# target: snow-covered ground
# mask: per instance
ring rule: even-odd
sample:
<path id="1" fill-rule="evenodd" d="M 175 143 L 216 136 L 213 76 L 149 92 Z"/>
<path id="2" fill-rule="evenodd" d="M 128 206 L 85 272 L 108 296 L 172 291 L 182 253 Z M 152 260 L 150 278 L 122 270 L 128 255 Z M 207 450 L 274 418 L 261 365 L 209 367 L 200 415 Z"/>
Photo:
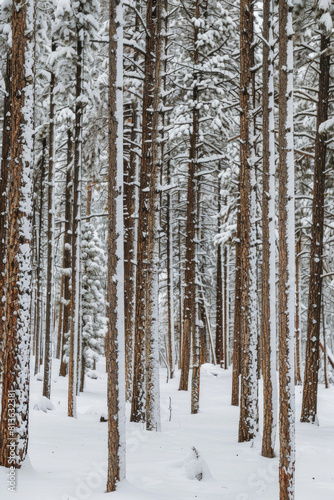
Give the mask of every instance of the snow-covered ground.
<path id="1" fill-rule="evenodd" d="M 42 382 L 34 378 L 32 382 L 31 401 L 29 458 L 17 475 L 17 485 L 16 494 L 7 490 L 5 469 L 0 467 L 0 500 L 101 500 L 109 497 L 115 500 L 185 500 L 189 499 L 208 500 L 278 500 L 278 459 L 266 459 L 260 456 L 261 438 L 252 445 L 248 443 L 238 444 L 238 408 L 230 406 L 231 388 L 231 370 L 224 371 L 211 365 L 203 365 L 201 372 L 201 389 L 200 414 L 190 415 L 190 397 L 188 393 L 178 391 L 178 373 L 175 379 L 166 383 L 166 372 L 161 370 L 162 433 L 146 432 L 141 424 L 127 424 L 127 480 L 117 492 L 105 495 L 107 451 L 107 423 L 100 423 L 100 415 L 106 412 L 106 379 L 102 364 L 98 367 L 100 376 L 97 380 L 88 379 L 85 392 L 78 399 L 78 420 L 67 418 L 67 380 L 57 377 L 58 366 L 55 362 L 51 401 L 55 409 L 45 412 L 34 408 L 37 402 L 39 407 L 43 406 L 40 395 L 42 391 Z M 296 431 L 297 435 L 296 500 L 334 500 L 334 388 L 325 390 L 321 385 L 319 391 L 319 426 L 298 423 L 301 399 L 301 388 L 297 387 L 297 418 Z M 193 447 L 200 453 L 197 459 Z M 202 475 L 201 482 L 195 477 Z"/>

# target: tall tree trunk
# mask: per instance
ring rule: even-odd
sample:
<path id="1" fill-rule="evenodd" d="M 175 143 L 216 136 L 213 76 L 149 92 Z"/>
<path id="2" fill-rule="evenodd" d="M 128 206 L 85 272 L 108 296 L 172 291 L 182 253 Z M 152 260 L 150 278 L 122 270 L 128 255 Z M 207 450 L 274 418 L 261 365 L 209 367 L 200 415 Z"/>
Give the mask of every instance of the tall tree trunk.
<path id="1" fill-rule="evenodd" d="M 183 305 L 184 301 L 182 273 L 182 257 L 183 257 L 182 253 L 181 230 L 181 221 L 179 216 L 178 221 L 177 239 L 178 251 L 178 295 L 179 293 L 178 302 L 178 325 L 179 335 L 178 358 L 178 368 L 181 368 L 182 353 L 183 337 Z M 178 191 L 178 196 L 177 203 L 179 207 L 180 205 L 181 198 L 180 193 L 180 188 Z"/>
<path id="2" fill-rule="evenodd" d="M 221 246 L 220 242 L 217 246 L 217 271 L 216 294 L 216 328 L 215 351 L 217 361 L 220 365 L 222 360 L 223 344 L 223 288 L 222 265 L 222 257 Z M 220 214 L 221 208 L 221 201 L 220 184 L 219 182 L 218 191 L 218 235 L 221 231 L 221 218 Z"/>
<path id="3" fill-rule="evenodd" d="M 132 110 L 132 118 L 131 141 L 128 169 L 125 173 L 124 192 L 125 203 L 124 218 L 124 279 L 125 301 L 126 306 L 125 313 L 125 342 L 126 348 L 125 359 L 126 381 L 126 397 L 127 401 L 131 401 L 132 389 L 133 363 L 133 346 L 135 311 L 135 283 L 136 269 L 135 260 L 136 222 L 135 218 L 136 212 L 136 183 L 138 160 L 138 156 L 134 146 L 138 139 L 138 113 L 137 104 L 134 102 Z"/>
<path id="4" fill-rule="evenodd" d="M 193 57 L 193 66 L 194 70 L 193 79 L 194 80 L 193 91 L 192 130 L 190 137 L 190 145 L 188 171 L 187 202 L 186 229 L 185 279 L 184 305 L 183 310 L 184 315 L 181 366 L 181 373 L 179 386 L 179 390 L 188 390 L 188 384 L 190 364 L 191 348 L 191 339 L 194 338 L 196 321 L 196 286 L 195 282 L 196 278 L 195 248 L 196 228 L 195 223 L 197 208 L 196 188 L 197 186 L 196 173 L 199 125 L 199 111 L 196 106 L 198 98 L 197 69 L 199 54 L 197 45 L 199 28 L 194 24 L 193 41 L 194 52 Z M 200 1 L 195 0 L 195 9 L 194 16 L 197 20 L 200 15 Z"/>
<path id="5" fill-rule="evenodd" d="M 109 155 L 108 178 L 108 278 L 107 282 L 108 300 L 108 308 L 107 359 L 108 387 L 107 391 L 108 403 L 108 465 L 107 492 L 115 491 L 119 482 L 125 478 L 125 379 L 124 368 L 125 360 L 124 351 L 125 347 L 124 324 L 124 246 L 123 209 L 123 8 L 121 0 L 110 0 L 109 35 L 110 44 L 109 53 L 109 98 L 108 107 L 109 141 L 108 145 Z"/>
<path id="6" fill-rule="evenodd" d="M 295 290 L 295 232 L 294 209 L 294 166 L 293 131 L 293 37 L 292 14 L 293 6 L 289 0 L 281 0 L 279 4 L 279 401 L 280 405 L 279 422 L 280 450 L 279 477 L 280 500 L 293 500 L 294 494 L 295 445 L 294 384 L 294 326 Z"/>
<path id="7" fill-rule="evenodd" d="M 58 320 L 58 325 L 56 351 L 56 359 L 60 359 L 61 354 L 62 340 L 62 332 L 63 310 L 63 305 L 62 300 L 64 293 L 64 275 L 61 276 L 60 293 L 59 307 Z"/>
<path id="8" fill-rule="evenodd" d="M 65 223 L 63 249 L 63 265 L 64 287 L 64 294 L 62 298 L 63 306 L 62 339 L 62 349 L 59 375 L 65 377 L 67 372 L 67 362 L 65 361 L 66 351 L 66 345 L 69 341 L 71 309 L 71 291 L 70 287 L 71 275 L 71 260 L 72 238 L 72 186 L 73 168 L 72 164 L 73 156 L 73 148 L 72 133 L 70 128 L 67 133 L 67 160 L 65 185 Z"/>
<path id="9" fill-rule="evenodd" d="M 11 116 L 11 138 L 10 145 L 11 157 L 9 165 L 8 220 L 9 219 L 6 268 L 6 279 L 7 283 L 5 329 L 6 335 L 2 397 L 2 409 L 0 429 L 0 466 L 20 468 L 26 456 L 28 443 L 30 344 L 31 258 L 32 220 L 32 148 L 33 116 L 33 23 L 34 1 L 14 0 L 12 14 L 12 61 L 11 94 L 12 111 Z"/>
<path id="10" fill-rule="evenodd" d="M 54 241 L 54 213 L 55 209 L 54 202 L 54 149 L 55 109 L 54 98 L 55 76 L 53 70 L 51 74 L 49 94 L 50 94 L 49 114 L 49 153 L 48 176 L 48 215 L 47 238 L 47 259 L 46 294 L 46 312 L 45 335 L 44 364 L 43 395 L 50 399 L 51 391 L 52 352 L 52 346 L 53 320 L 52 316 L 53 306 L 53 293 Z M 52 52 L 55 52 L 55 44 L 53 40 L 52 45 Z"/>
<path id="11" fill-rule="evenodd" d="M 254 62 L 253 29 L 253 4 L 251 0 L 242 0 L 240 4 L 240 95 L 241 114 L 240 119 L 240 135 L 241 139 L 240 152 L 240 229 L 241 251 L 241 332 L 242 351 L 241 366 L 241 387 L 239 433 L 239 442 L 248 441 L 254 438 L 258 427 L 257 349 L 257 307 L 256 284 L 256 192 L 254 152 L 254 127 L 252 99 L 252 69 Z"/>
<path id="12" fill-rule="evenodd" d="M 263 423 L 262 448 L 262 455 L 269 458 L 274 457 L 274 451 L 276 436 L 277 416 L 276 344 L 276 282 L 275 259 L 275 142 L 274 101 L 274 33 L 273 10 L 273 0 L 265 0 L 263 6 L 263 129 L 263 184 L 262 207 L 262 304 L 261 327 L 261 343 L 262 359 L 264 416 Z"/>
<path id="13" fill-rule="evenodd" d="M 78 27 L 77 42 L 76 84 L 75 126 L 75 131 L 74 142 L 75 146 L 73 176 L 73 202 L 72 225 L 72 250 L 71 313 L 70 340 L 69 373 L 68 408 L 68 416 L 76 418 L 76 397 L 78 385 L 78 357 L 79 353 L 78 344 L 80 340 L 80 284 L 81 248 L 81 190 L 82 168 L 82 128 L 83 110 L 81 98 L 82 94 L 83 47 L 82 34 L 82 27 Z M 83 10 L 80 2 L 79 11 Z"/>
<path id="14" fill-rule="evenodd" d="M 165 126 L 170 126 L 170 120 L 168 115 L 166 120 L 166 110 L 168 105 L 167 98 L 168 48 L 168 0 L 163 0 L 164 15 L 163 38 L 163 61 L 162 84 L 163 95 L 162 100 L 162 127 L 160 148 L 162 165 L 166 164 L 168 189 L 167 193 L 166 214 L 166 230 L 167 234 L 166 243 L 167 248 L 166 251 L 167 261 L 166 265 L 167 269 L 167 321 L 168 369 L 170 378 L 174 378 L 175 360 L 175 322 L 174 299 L 174 256 L 173 252 L 174 242 L 174 235 L 173 231 L 174 227 L 174 213 L 172 179 L 172 168 L 170 155 L 168 151 L 166 156 L 165 145 L 169 150 L 170 146 L 168 138 L 165 134 Z M 163 168 L 160 173 L 163 174 Z"/>
<path id="15" fill-rule="evenodd" d="M 158 402 L 159 381 L 157 372 L 159 359 L 158 355 L 157 336 L 158 317 L 155 308 L 158 304 L 157 269 L 157 244 L 156 237 L 158 209 L 157 184 L 159 178 L 158 151 L 158 104 L 160 88 L 161 44 L 159 30 L 161 10 L 160 0 L 148 0 L 147 5 L 146 25 L 147 29 L 145 57 L 145 74 L 143 94 L 142 149 L 142 158 L 140 176 L 139 211 L 140 217 L 138 221 L 136 291 L 136 307 L 133 388 L 131 415 L 131 421 L 138 422 L 146 420 L 146 425 L 148 430 L 159 427 Z"/>
<path id="16" fill-rule="evenodd" d="M 161 70 L 162 48 L 162 0 L 152 0 L 152 15 L 147 17 L 147 24 L 151 36 L 154 40 L 152 50 L 154 57 L 150 63 L 145 61 L 149 67 L 152 63 L 153 75 L 148 67 L 147 72 L 151 90 L 153 90 L 152 111 L 152 121 L 146 124 L 151 127 L 151 163 L 150 170 L 148 215 L 147 256 L 148 261 L 147 270 L 147 281 L 148 289 L 146 297 L 146 316 L 145 320 L 146 340 L 146 429 L 160 431 L 160 392 L 159 369 L 159 271 L 160 238 L 158 230 L 160 217 L 160 196 L 157 195 L 159 178 L 162 167 L 159 144 L 159 108 L 161 92 Z"/>
<path id="17" fill-rule="evenodd" d="M 296 245 L 296 279 L 295 277 L 296 285 L 296 298 L 295 321 L 295 385 L 301 385 L 302 383 L 300 365 L 300 264 L 301 242 L 301 236 L 299 236 Z"/>
<path id="18" fill-rule="evenodd" d="M 228 252 L 227 245 L 225 242 L 224 249 L 224 256 L 223 265 L 224 269 L 223 276 L 223 331 L 223 364 L 225 371 L 228 367 L 228 339 L 229 335 L 228 326 L 228 280 L 227 276 L 228 272 Z"/>
<path id="19" fill-rule="evenodd" d="M 322 289 L 323 257 L 324 202 L 327 137 L 326 132 L 321 130 L 321 126 L 328 118 L 330 56 L 330 37 L 328 33 L 321 33 L 320 52 L 319 85 L 315 147 L 314 176 L 312 219 L 312 227 L 308 308 L 306 354 L 304 376 L 303 397 L 301 417 L 301 422 L 317 423 L 317 402 L 319 359 L 319 348 L 321 317 Z"/>
<path id="20" fill-rule="evenodd" d="M 235 240 L 235 291 L 234 314 L 234 326 L 233 349 L 233 358 L 232 362 L 233 366 L 232 371 L 232 398 L 231 403 L 234 407 L 239 405 L 239 378 L 241 371 L 241 246 L 240 242 L 241 220 L 240 207 L 237 216 L 237 232 Z M 240 180 L 239 185 L 240 187 Z"/>
<path id="21" fill-rule="evenodd" d="M 191 413 L 194 414 L 198 413 L 199 409 L 200 385 L 200 363 L 201 341 L 199 322 L 200 320 L 200 292 L 199 287 L 196 282 L 200 274 L 199 273 L 198 246 L 202 236 L 201 231 L 201 185 L 200 178 L 196 178 L 195 183 L 195 190 L 196 214 L 194 250 L 194 273 L 195 279 L 193 283 L 193 294 L 195 302 L 194 306 L 195 310 L 194 315 L 194 324 L 192 324 L 192 361 L 191 384 Z M 202 293 L 204 303 L 204 293 Z M 198 131 L 198 127 L 194 130 Z M 196 160 L 197 158 L 197 152 L 196 150 Z M 198 122 L 198 117 L 196 121 Z"/>
<path id="22" fill-rule="evenodd" d="M 174 277 L 173 254 L 173 202 L 172 204 L 173 197 L 172 192 L 169 190 L 167 194 L 167 215 L 166 219 L 167 233 L 167 293 L 168 323 L 168 329 L 167 333 L 168 343 L 168 355 L 169 375 L 171 379 L 174 377 L 175 355 L 175 341 L 174 318 Z M 171 168 L 170 161 L 168 158 L 167 165 L 167 180 L 170 187 L 172 183 L 170 168 Z"/>
<path id="23" fill-rule="evenodd" d="M 6 291 L 6 252 L 7 238 L 8 220 L 7 216 L 8 200 L 8 173 L 10 158 L 10 141 L 11 119 L 11 80 L 10 82 L 12 68 L 11 59 L 11 55 L 9 52 L 7 55 L 5 83 L 6 93 L 4 101 L 4 114 L 3 123 L 2 142 L 1 165 L 0 194 L 0 382 L 2 382 L 3 368 L 3 361 L 5 341 L 5 325 L 4 321 L 6 308 L 4 299 Z"/>
<path id="24" fill-rule="evenodd" d="M 322 316 L 323 336 L 323 343 L 324 363 L 324 379 L 325 387 L 327 390 L 329 386 L 328 384 L 327 365 L 327 349 L 326 332 L 325 323 L 324 302 L 322 305 Z"/>
<path id="25" fill-rule="evenodd" d="M 39 212 L 38 232 L 37 239 L 37 257 L 36 280 L 36 308 L 35 315 L 36 319 L 35 324 L 35 334 L 34 332 L 36 346 L 35 359 L 34 374 L 36 375 L 39 370 L 41 362 L 42 327 L 42 299 L 43 301 L 42 292 L 42 244 L 43 222 L 44 200 L 44 189 L 46 154 L 47 141 L 46 137 L 43 137 L 42 142 L 42 153 L 40 165 Z"/>

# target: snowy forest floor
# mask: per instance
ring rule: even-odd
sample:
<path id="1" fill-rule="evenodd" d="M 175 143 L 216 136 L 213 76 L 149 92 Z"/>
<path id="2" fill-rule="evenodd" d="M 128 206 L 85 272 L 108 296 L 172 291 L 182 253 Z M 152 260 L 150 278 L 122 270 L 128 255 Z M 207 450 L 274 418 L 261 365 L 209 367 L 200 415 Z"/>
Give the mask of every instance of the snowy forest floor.
<path id="1" fill-rule="evenodd" d="M 252 446 L 248 443 L 238 444 L 238 408 L 230 406 L 231 390 L 231 370 L 225 371 L 210 365 L 203 365 L 201 371 L 201 387 L 200 414 L 190 416 L 190 394 L 178 391 L 179 372 L 174 379 L 166 383 L 166 371 L 161 369 L 161 403 L 162 433 L 146 432 L 141 424 L 127 423 L 127 480 L 117 492 L 107 495 L 114 500 L 184 500 L 188 499 L 209 500 L 278 500 L 278 458 L 270 459 L 261 458 L 261 436 Z M 99 378 L 95 380 L 88 378 L 85 391 L 78 399 L 78 420 L 67 418 L 67 380 L 56 376 L 58 364 L 54 362 L 54 373 L 51 399 L 55 410 L 44 412 L 33 408 L 41 405 L 42 382 L 34 377 L 32 381 L 29 450 L 29 458 L 17 475 L 16 494 L 6 490 L 6 469 L 0 468 L 0 500 L 105 500 L 107 449 L 107 423 L 100 423 L 100 414 L 106 414 L 106 378 L 102 363 L 98 367 Z M 331 500 L 334 496 L 334 388 L 326 389 L 319 386 L 319 426 L 299 423 L 301 388 L 296 387 L 296 464 L 296 500 Z M 196 459 L 192 447 L 200 453 L 200 459 Z M 200 473 L 203 478 L 200 482 L 195 476 Z M 260 412 L 260 430 L 262 425 L 262 417 Z M 172 410 L 170 419 L 170 397 Z"/>

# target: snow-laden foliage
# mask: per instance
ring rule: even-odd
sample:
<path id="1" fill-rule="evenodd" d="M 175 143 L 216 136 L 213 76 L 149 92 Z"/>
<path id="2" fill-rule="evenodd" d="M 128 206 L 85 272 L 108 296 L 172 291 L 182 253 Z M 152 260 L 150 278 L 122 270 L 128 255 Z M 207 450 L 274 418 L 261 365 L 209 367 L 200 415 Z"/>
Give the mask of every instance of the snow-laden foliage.
<path id="1" fill-rule="evenodd" d="M 82 234 L 82 295 L 82 327 L 83 355 L 85 362 L 86 368 L 95 368 L 100 355 L 104 354 L 105 350 L 105 336 L 107 327 L 106 314 L 106 263 L 105 246 L 99 236 L 98 232 L 92 223 L 89 222 L 83 225 Z"/>

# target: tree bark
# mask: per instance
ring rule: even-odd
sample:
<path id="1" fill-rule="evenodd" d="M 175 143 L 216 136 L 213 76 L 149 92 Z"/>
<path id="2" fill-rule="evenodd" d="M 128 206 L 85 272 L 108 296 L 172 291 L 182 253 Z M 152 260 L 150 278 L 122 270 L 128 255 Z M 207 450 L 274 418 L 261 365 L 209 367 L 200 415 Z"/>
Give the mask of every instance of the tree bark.
<path id="1" fill-rule="evenodd" d="M 70 349 L 69 362 L 69 379 L 68 402 L 68 416 L 76 418 L 76 398 L 78 383 L 78 357 L 79 353 L 78 344 L 80 340 L 80 270 L 81 260 L 80 256 L 81 240 L 81 190 L 82 168 L 82 129 L 83 109 L 81 100 L 82 92 L 82 77 L 83 53 L 82 28 L 78 26 L 77 43 L 76 84 L 75 125 L 74 143 L 75 147 L 74 155 L 73 178 L 73 202 L 72 225 L 72 240 L 71 299 Z M 79 8 L 79 12 L 83 10 L 80 2 Z"/>
<path id="2" fill-rule="evenodd" d="M 223 364 L 225 371 L 228 367 L 228 346 L 229 338 L 228 340 L 229 335 L 228 326 L 228 276 L 227 278 L 228 270 L 228 255 L 227 244 L 224 245 L 223 274 Z"/>
<path id="3" fill-rule="evenodd" d="M 54 242 L 54 154 L 54 130 L 55 126 L 54 122 L 55 116 L 54 90 L 55 84 L 55 75 L 53 71 L 51 73 L 49 95 L 50 95 L 49 112 L 49 151 L 48 174 L 48 215 L 47 238 L 47 265 L 46 288 L 46 312 L 45 335 L 44 364 L 43 391 L 43 395 L 49 399 L 51 394 L 52 349 L 53 320 L 52 316 L 53 306 L 53 292 Z M 53 40 L 51 51 L 55 51 L 55 44 Z"/>
<path id="4" fill-rule="evenodd" d="M 65 185 L 65 226 L 64 231 L 63 256 L 64 294 L 62 298 L 63 304 L 62 339 L 62 349 L 59 375 L 65 377 L 67 373 L 67 362 L 65 361 L 66 351 L 66 345 L 69 341 L 71 309 L 71 291 L 70 287 L 71 277 L 71 264 L 72 258 L 71 254 L 72 244 L 72 187 L 71 183 L 73 175 L 73 168 L 72 164 L 73 158 L 73 148 L 72 133 L 70 129 L 68 129 L 67 136 L 67 161 Z"/>
<path id="5" fill-rule="evenodd" d="M 146 25 L 147 31 L 145 57 L 145 73 L 143 97 L 142 144 L 142 156 L 140 176 L 139 211 L 140 217 L 138 221 L 136 291 L 136 307 L 133 388 L 131 415 L 131 422 L 146 422 L 147 430 L 158 429 L 160 425 L 158 411 L 158 399 L 159 383 L 156 372 L 158 367 L 157 335 L 158 317 L 155 308 L 158 303 L 157 272 L 157 244 L 156 237 L 158 210 L 157 184 L 159 177 L 158 150 L 157 140 L 158 128 L 158 103 L 160 88 L 161 45 L 159 28 L 161 11 L 160 0 L 148 0 L 147 4 Z"/>
<path id="6" fill-rule="evenodd" d="M 182 274 L 182 253 L 181 230 L 181 221 L 179 217 L 178 219 L 177 241 L 178 249 L 178 295 L 179 293 L 178 300 L 178 326 L 179 334 L 178 357 L 178 368 L 181 369 L 182 354 L 183 338 L 183 306 L 184 300 Z M 178 197 L 177 202 L 179 207 L 181 201 L 180 190 L 178 190 Z"/>
<path id="7" fill-rule="evenodd" d="M 158 193 L 158 183 L 162 167 L 159 144 L 159 110 L 161 91 L 162 30 L 162 29 L 162 0 L 152 0 L 152 17 L 148 17 L 147 24 L 150 28 L 151 37 L 154 38 L 154 57 L 151 61 L 153 68 L 153 80 L 149 68 L 148 72 L 151 91 L 153 90 L 151 131 L 151 160 L 150 173 L 147 248 L 147 256 L 148 260 L 147 273 L 148 290 L 146 297 L 146 316 L 145 320 L 146 340 L 146 429 L 160 431 L 161 427 L 160 418 L 160 391 L 159 368 L 159 276 L 160 240 L 158 227 L 160 227 L 160 197 Z"/>
<path id="8" fill-rule="evenodd" d="M 240 7 L 240 104 L 241 109 L 240 124 L 240 229 L 241 251 L 241 339 L 242 350 L 241 363 L 241 386 L 239 432 L 239 442 L 252 440 L 255 436 L 258 426 L 257 361 L 257 308 L 256 285 L 256 203 L 255 194 L 256 184 L 255 180 L 254 143 L 254 129 L 252 98 L 252 69 L 254 62 L 253 29 L 253 4 L 251 0 L 241 0 Z"/>
<path id="9" fill-rule="evenodd" d="M 4 101 L 4 113 L 2 137 L 1 169 L 0 190 L 0 382 L 2 382 L 3 368 L 3 361 L 5 341 L 5 325 L 4 321 L 6 308 L 4 300 L 6 291 L 6 251 L 8 223 L 7 213 L 8 203 L 8 173 L 10 158 L 10 141 L 11 119 L 11 80 L 10 82 L 12 68 L 11 59 L 11 55 L 9 52 L 7 55 L 5 85 L 6 93 Z"/>
<path id="10" fill-rule="evenodd" d="M 276 370 L 276 283 L 275 256 L 275 143 L 274 100 L 274 41 L 273 4 L 272 0 L 264 0 L 263 7 L 263 126 L 263 183 L 262 206 L 262 302 L 261 329 L 261 340 L 264 414 L 262 444 L 262 456 L 273 458 L 276 436 L 277 419 L 276 415 L 277 393 Z"/>
<path id="11" fill-rule="evenodd" d="M 312 226 L 308 307 L 306 354 L 304 376 L 303 397 L 301 417 L 301 422 L 317 423 L 317 402 L 319 359 L 319 348 L 321 317 L 322 289 L 323 259 L 324 206 L 325 174 L 326 164 L 327 134 L 320 130 L 320 125 L 328 119 L 329 82 L 330 62 L 330 36 L 324 32 L 321 34 L 320 51 L 319 86 L 315 147 L 314 178 L 312 215 Z"/>
<path id="12" fill-rule="evenodd" d="M 235 241 L 235 291 L 234 314 L 234 327 L 233 350 L 233 358 L 232 362 L 233 366 L 232 371 L 232 399 L 231 404 L 234 406 L 239 406 L 239 378 L 241 371 L 241 258 L 240 235 L 240 223 L 241 225 L 240 207 L 237 216 L 237 231 Z M 240 180 L 239 185 L 240 187 Z"/>
<path id="13" fill-rule="evenodd" d="M 216 294 L 216 328 L 215 351 L 216 355 L 217 363 L 221 365 L 222 360 L 223 344 L 223 288 L 222 265 L 222 258 L 221 245 L 220 242 L 217 246 L 217 271 Z M 220 215 L 221 207 L 221 203 L 220 184 L 218 190 L 218 235 L 221 231 L 221 219 Z"/>
<path id="14" fill-rule="evenodd" d="M 107 283 L 108 305 L 107 309 L 108 321 L 107 344 L 107 362 L 108 384 L 107 394 L 108 400 L 108 465 L 107 492 L 116 491 L 119 482 L 125 478 L 125 377 L 124 370 L 125 358 L 124 351 L 125 347 L 124 324 L 124 270 L 123 185 L 123 8 L 121 0 L 110 0 L 109 29 L 109 79 L 108 114 L 109 139 L 108 146 L 109 157 L 108 172 L 108 274 Z"/>
<path id="15" fill-rule="evenodd" d="M 12 104 L 10 146 L 11 156 L 9 167 L 8 218 L 10 222 L 8 229 L 6 270 L 6 279 L 7 283 L 5 328 L 6 334 L 2 396 L 2 409 L 0 429 L 0 466 L 19 468 L 26 457 L 28 442 L 30 360 L 30 316 L 31 282 L 32 198 L 32 183 L 33 171 L 32 166 L 33 98 L 33 47 L 34 43 L 33 28 L 33 1 L 14 0 L 12 14 L 12 54 L 11 99 Z M 9 447 L 9 443 L 15 443 Z"/>
<path id="16" fill-rule="evenodd" d="M 125 173 L 124 192 L 125 203 L 124 218 L 124 258 L 125 302 L 126 306 L 125 313 L 125 336 L 126 352 L 125 356 L 126 384 L 126 397 L 127 401 L 131 401 L 132 391 L 133 363 L 133 346 L 135 311 L 135 282 L 136 270 L 135 259 L 136 223 L 135 219 L 136 213 L 136 205 L 135 201 L 137 193 L 136 192 L 137 162 L 137 153 L 134 148 L 134 144 L 138 139 L 138 110 L 134 102 L 132 110 L 132 118 L 131 141 L 128 169 Z"/>
<path id="17" fill-rule="evenodd" d="M 194 50 L 193 55 L 194 79 L 193 92 L 192 129 L 190 137 L 190 143 L 188 173 L 187 200 L 186 229 L 185 275 L 185 287 L 183 312 L 184 316 L 183 323 L 182 355 L 181 362 L 181 373 L 179 386 L 179 390 L 188 390 L 188 384 L 190 364 L 191 348 L 191 339 L 195 337 L 196 317 L 196 286 L 195 282 L 196 278 L 195 247 L 196 228 L 195 223 L 197 208 L 197 181 L 195 176 L 196 172 L 198 148 L 199 120 L 199 110 L 195 107 L 198 99 L 197 68 L 199 57 L 199 52 L 197 44 L 199 28 L 194 24 L 193 41 Z M 200 15 L 200 1 L 196 0 L 194 16 L 197 20 Z"/>
<path id="18" fill-rule="evenodd" d="M 44 187 L 46 153 L 47 141 L 46 137 L 43 137 L 42 142 L 42 154 L 40 166 L 39 211 L 39 216 L 37 242 L 36 241 L 37 247 L 36 290 L 36 309 L 35 314 L 36 320 L 34 325 L 35 329 L 34 335 L 36 348 L 35 357 L 34 375 L 38 373 L 41 363 L 42 355 L 41 357 L 42 331 L 42 303 L 43 299 L 42 294 L 42 277 L 41 273 L 42 265 L 42 243 L 43 221 L 44 199 Z"/>
<path id="19" fill-rule="evenodd" d="M 293 138 L 293 37 L 292 14 L 293 6 L 289 0 L 280 0 L 279 7 L 279 401 L 280 405 L 279 422 L 280 449 L 279 482 L 280 500 L 294 500 L 295 441 L 294 416 L 294 322 L 295 298 L 295 233 L 294 210 L 294 161 Z"/>
<path id="20" fill-rule="evenodd" d="M 170 189 L 167 194 L 167 215 L 166 219 L 167 233 L 167 292 L 168 326 L 167 334 L 168 342 L 168 355 L 169 375 L 171 379 L 174 377 L 175 355 L 175 341 L 174 318 L 174 277 L 173 254 L 173 197 Z M 169 158 L 167 164 L 167 181 L 170 187 L 172 182 L 170 169 L 171 167 Z"/>
<path id="21" fill-rule="evenodd" d="M 329 388 L 327 372 L 327 347 L 326 335 L 324 307 L 324 303 L 322 306 L 322 316 L 323 336 L 323 343 L 324 363 L 324 378 L 325 388 L 327 389 Z"/>
<path id="22" fill-rule="evenodd" d="M 302 383 L 300 367 L 300 261 L 299 257 L 301 252 L 301 236 L 299 236 L 296 245 L 296 279 L 295 277 L 296 285 L 296 294 L 295 327 L 295 385 L 301 385 Z"/>

